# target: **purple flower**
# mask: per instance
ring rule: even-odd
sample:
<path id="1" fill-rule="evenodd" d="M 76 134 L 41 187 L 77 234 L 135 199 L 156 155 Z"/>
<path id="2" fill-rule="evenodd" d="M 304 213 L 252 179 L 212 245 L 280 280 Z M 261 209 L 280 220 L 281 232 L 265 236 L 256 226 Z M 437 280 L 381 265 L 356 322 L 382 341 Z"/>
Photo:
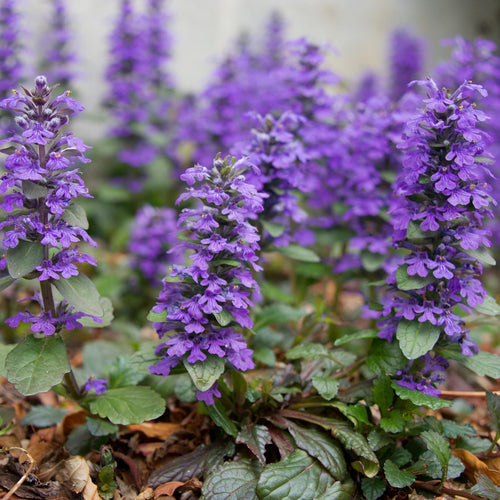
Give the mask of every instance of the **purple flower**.
<path id="1" fill-rule="evenodd" d="M 95 376 L 91 376 L 86 382 L 84 386 L 84 390 L 88 392 L 89 392 L 93 389 L 97 395 L 99 395 L 105 392 L 108 381 L 104 379 L 98 379 L 93 377 Z"/>

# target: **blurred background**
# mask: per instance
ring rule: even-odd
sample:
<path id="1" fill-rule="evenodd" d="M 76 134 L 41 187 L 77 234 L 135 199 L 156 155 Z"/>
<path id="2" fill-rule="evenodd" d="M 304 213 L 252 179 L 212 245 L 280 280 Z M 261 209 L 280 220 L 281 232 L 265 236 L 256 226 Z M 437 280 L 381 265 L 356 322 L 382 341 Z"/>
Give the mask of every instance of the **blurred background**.
<path id="1" fill-rule="evenodd" d="M 289 39 L 307 36 L 311 41 L 319 43 L 328 42 L 337 50 L 328 60 L 331 67 L 347 85 L 369 69 L 383 75 L 386 71 L 389 37 L 394 28 L 405 28 L 427 41 L 426 67 L 431 67 L 450 52 L 450 48 L 441 46 L 440 40 L 458 35 L 468 38 L 483 37 L 499 42 L 500 38 L 500 0 L 358 0 L 350 2 L 337 0 L 166 0 L 165 7 L 170 16 L 169 29 L 173 40 L 169 70 L 176 87 L 181 91 L 197 91 L 205 85 L 218 61 L 227 53 L 244 32 L 255 38 L 262 34 L 272 12 L 279 11 L 285 23 L 285 35 Z M 66 3 L 70 28 L 73 33 L 72 45 L 79 61 L 77 74 L 72 87 L 87 111 L 79 121 L 78 127 L 85 127 L 85 136 L 90 139 L 100 135 L 101 127 L 95 116 L 106 91 L 104 75 L 109 59 L 109 35 L 119 11 L 120 2 L 116 0 L 71 0 Z M 21 0 L 16 3 L 21 14 L 28 57 L 35 61 L 44 46 L 43 34 L 51 15 L 51 2 L 47 0 Z M 134 9 L 145 9 L 146 0 L 134 0 Z"/>

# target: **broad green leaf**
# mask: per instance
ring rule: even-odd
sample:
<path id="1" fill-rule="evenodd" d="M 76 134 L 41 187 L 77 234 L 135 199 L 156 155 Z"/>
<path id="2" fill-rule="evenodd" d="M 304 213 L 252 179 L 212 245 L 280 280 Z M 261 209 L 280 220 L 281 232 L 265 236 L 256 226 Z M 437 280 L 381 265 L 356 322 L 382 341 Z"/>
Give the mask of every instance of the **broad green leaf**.
<path id="1" fill-rule="evenodd" d="M 82 350 L 83 365 L 88 373 L 96 376 L 104 374 L 107 366 L 111 365 L 118 356 L 130 354 L 132 353 L 131 347 L 127 344 L 123 342 L 114 342 L 106 340 L 94 340 L 85 343 Z"/>
<path id="2" fill-rule="evenodd" d="M 490 449 L 492 444 L 490 440 L 486 438 L 472 437 L 462 437 L 457 440 L 456 444 L 456 448 L 460 448 L 469 451 L 474 454 L 481 453 L 485 452 Z"/>
<path id="3" fill-rule="evenodd" d="M 486 500 L 498 500 L 500 497 L 500 487 L 496 485 L 490 478 L 483 474 L 479 474 L 477 478 L 477 482 L 469 491 L 474 494 L 479 495 Z"/>
<path id="4" fill-rule="evenodd" d="M 184 360 L 184 365 L 193 382 L 199 391 L 205 391 L 211 388 L 224 371 L 225 367 L 224 359 L 214 355 L 207 355 L 207 358 L 203 361 L 199 361 L 193 364 L 188 362 L 187 360 Z"/>
<path id="5" fill-rule="evenodd" d="M 146 318 L 149 321 L 154 323 L 159 322 L 163 322 L 165 321 L 168 314 L 167 310 L 165 310 L 160 313 L 158 313 L 151 311 L 148 314 Z"/>
<path id="6" fill-rule="evenodd" d="M 97 437 L 102 436 L 108 436 L 117 435 L 119 428 L 119 426 L 110 422 L 109 421 L 91 417 L 86 417 L 86 421 L 87 427 L 89 431 L 92 435 Z"/>
<path id="7" fill-rule="evenodd" d="M 40 265 L 44 257 L 44 247 L 38 242 L 32 242 L 24 240 L 19 240 L 17 247 L 7 249 L 6 256 L 7 266 L 9 273 L 12 278 L 17 279 L 22 277 L 33 271 L 36 267 Z"/>
<path id="8" fill-rule="evenodd" d="M 177 380 L 175 384 L 174 393 L 177 398 L 181 401 L 187 403 L 192 403 L 197 401 L 196 395 L 198 391 L 192 381 L 191 377 L 187 374 L 176 375 Z"/>
<path id="9" fill-rule="evenodd" d="M 410 486 L 416 480 L 415 475 L 411 472 L 404 470 L 402 470 L 395 464 L 390 460 L 386 460 L 384 464 L 384 470 L 385 476 L 390 485 L 396 488 L 402 488 Z"/>
<path id="10" fill-rule="evenodd" d="M 454 360 L 481 376 L 488 376 L 496 379 L 500 378 L 500 356 L 493 353 L 481 351 L 473 356 L 465 356 L 455 349 L 454 346 L 448 346 L 445 348 L 439 350 L 439 353 L 446 357 Z"/>
<path id="11" fill-rule="evenodd" d="M 495 428 L 498 432 L 500 429 L 500 395 L 490 392 L 486 392 L 486 400 L 487 408 Z"/>
<path id="12" fill-rule="evenodd" d="M 373 386 L 373 395 L 374 401 L 379 407 L 383 415 L 392 405 L 394 396 L 394 392 L 391 386 L 391 379 L 387 376 L 382 376 L 374 380 Z"/>
<path id="13" fill-rule="evenodd" d="M 236 438 L 236 443 L 241 443 L 246 445 L 262 464 L 265 464 L 266 460 L 264 455 L 266 450 L 265 447 L 267 444 L 271 444 L 271 436 L 266 425 L 248 424 L 241 429 Z"/>
<path id="14" fill-rule="evenodd" d="M 426 444 L 429 450 L 433 452 L 437 457 L 441 465 L 443 473 L 443 480 L 447 479 L 448 475 L 448 466 L 452 455 L 450 450 L 449 445 L 446 439 L 435 431 L 425 431 L 420 434 L 420 436 Z"/>
<path id="15" fill-rule="evenodd" d="M 402 467 L 412 461 L 412 453 L 404 447 L 397 447 L 394 451 L 389 457 L 397 466 Z"/>
<path id="16" fill-rule="evenodd" d="M 330 486 L 318 497 L 314 500 L 352 500 L 355 496 L 356 488 L 355 484 L 351 481 L 344 482 L 336 481 Z"/>
<path id="17" fill-rule="evenodd" d="M 338 380 L 331 378 L 332 377 L 313 376 L 312 381 L 313 386 L 318 392 L 320 396 L 327 400 L 331 400 L 337 395 L 339 383 Z"/>
<path id="18" fill-rule="evenodd" d="M 483 300 L 483 302 L 475 307 L 475 311 L 485 315 L 492 316 L 496 316 L 500 314 L 500 306 L 492 296 L 486 294 Z"/>
<path id="19" fill-rule="evenodd" d="M 96 321 L 90 317 L 83 317 L 78 320 L 82 325 L 83 327 L 96 328 L 103 328 L 110 325 L 114 318 L 113 308 L 111 300 L 107 297 L 100 297 L 99 302 L 101 306 L 103 311 L 103 315 L 99 318 L 100 322 Z"/>
<path id="20" fill-rule="evenodd" d="M 346 335 L 337 339 L 334 343 L 335 346 L 338 346 L 346 344 L 356 340 L 367 339 L 378 338 L 377 330 L 361 330 L 354 333 Z"/>
<path id="21" fill-rule="evenodd" d="M 103 419 L 108 418 L 112 423 L 125 425 L 142 423 L 144 421 L 154 419 L 161 416 L 165 410 L 165 400 L 153 390 L 146 386 L 135 386 L 133 387 L 122 387 L 108 390 L 91 401 L 89 406 L 92 413 L 98 415 Z"/>
<path id="22" fill-rule="evenodd" d="M 361 489 L 366 500 L 376 500 L 380 498 L 384 493 L 386 489 L 386 484 L 382 479 L 377 477 L 371 478 L 361 478 Z"/>
<path id="23" fill-rule="evenodd" d="M 62 219 L 70 225 L 70 226 L 83 228 L 85 230 L 89 228 L 89 225 L 86 213 L 83 207 L 75 203 L 71 203 L 65 210 Z"/>
<path id="24" fill-rule="evenodd" d="M 432 409 L 439 409 L 451 405 L 451 401 L 446 401 L 434 396 L 429 395 L 418 391 L 415 391 L 399 385 L 396 381 L 392 381 L 392 386 L 395 392 L 400 398 L 406 400 L 410 400 L 414 404 L 418 406 L 426 406 Z"/>
<path id="25" fill-rule="evenodd" d="M 222 311 L 218 313 L 214 313 L 214 315 L 219 325 L 223 327 L 229 325 L 234 318 L 232 314 L 224 308 Z"/>
<path id="26" fill-rule="evenodd" d="M 427 450 L 419 456 L 419 460 L 408 468 L 412 472 L 416 474 L 423 474 L 433 479 L 443 479 L 443 469 L 436 454 L 429 450 Z M 452 479 L 458 477 L 465 469 L 464 465 L 458 457 L 451 455 L 448 465 L 447 471 L 447 475 L 444 479 Z"/>
<path id="27" fill-rule="evenodd" d="M 291 321 L 297 321 L 306 316 L 307 312 L 302 309 L 283 304 L 278 303 L 264 307 L 257 315 L 255 319 L 254 330 L 259 330 L 262 328 L 272 324 L 282 324 Z"/>
<path id="28" fill-rule="evenodd" d="M 298 261 L 309 262 L 320 262 L 320 258 L 315 252 L 308 248 L 305 248 L 294 244 L 286 246 L 277 248 L 276 251 L 288 257 Z"/>
<path id="29" fill-rule="evenodd" d="M 276 360 L 276 356 L 274 352 L 271 348 L 267 347 L 262 347 L 254 349 L 253 356 L 254 361 L 257 362 L 263 363 L 264 365 L 272 367 L 275 366 Z"/>
<path id="30" fill-rule="evenodd" d="M 105 373 L 109 382 L 108 389 L 112 389 L 120 387 L 124 387 L 137 385 L 144 380 L 146 374 L 134 370 L 130 365 L 129 358 L 120 355 L 109 365 L 100 372 Z"/>
<path id="31" fill-rule="evenodd" d="M 405 420 L 403 415 L 399 409 L 395 408 L 390 411 L 387 416 L 381 418 L 380 423 L 380 427 L 385 431 L 389 433 L 398 433 L 404 430 Z"/>
<path id="32" fill-rule="evenodd" d="M 322 357 L 328 356 L 330 354 L 328 350 L 323 344 L 317 343 L 310 343 L 306 344 L 299 344 L 291 349 L 286 353 L 286 359 L 316 359 Z"/>
<path id="33" fill-rule="evenodd" d="M 402 352 L 397 342 L 388 343 L 386 340 L 380 339 L 374 339 L 368 353 L 366 363 L 369 369 L 373 371 L 377 375 L 382 375 L 393 374 L 404 367 L 407 363 L 407 359 Z"/>
<path id="34" fill-rule="evenodd" d="M 400 321 L 397 328 L 396 335 L 400 345 L 401 350 L 406 357 L 411 360 L 419 358 L 431 350 L 439 338 L 441 331 L 441 326 L 433 324 L 427 321 L 423 322 L 419 322 L 415 320 L 410 321 L 403 318 Z"/>
<path id="35" fill-rule="evenodd" d="M 71 370 L 66 349 L 62 339 L 58 336 L 52 336 L 38 339 L 30 334 L 26 339 L 18 344 L 8 353 L 5 363 L 9 381 L 13 384 L 20 393 L 26 396 L 48 391 L 62 381 L 64 374 Z"/>
<path id="36" fill-rule="evenodd" d="M 22 187 L 23 193 L 28 199 L 32 200 L 44 197 L 49 193 L 49 189 L 46 187 L 35 182 L 27 180 L 22 180 Z"/>
<path id="37" fill-rule="evenodd" d="M 212 472 L 206 479 L 203 484 L 202 493 L 202 499 L 239 500 L 257 500 L 256 488 L 262 468 L 257 462 L 243 459 L 238 461 L 226 463 L 221 467 Z"/>
<path id="38" fill-rule="evenodd" d="M 380 269 L 386 258 L 384 255 L 377 253 L 370 252 L 369 250 L 363 250 L 361 253 L 361 261 L 363 266 L 368 272 L 372 272 Z"/>
<path id="39" fill-rule="evenodd" d="M 228 417 L 226 410 L 222 404 L 219 400 L 215 400 L 214 404 L 208 405 L 204 405 L 205 410 L 214 423 L 220 427 L 228 434 L 234 437 L 237 436 L 239 431 L 234 422 Z"/>
<path id="40" fill-rule="evenodd" d="M 485 266 L 495 266 L 496 262 L 493 256 L 484 248 L 473 250 L 467 249 L 469 250 L 463 250 L 466 254 L 474 258 L 478 261 Z"/>
<path id="41" fill-rule="evenodd" d="M 25 426 L 29 425 L 40 428 L 46 427 L 50 427 L 59 423 L 68 412 L 66 410 L 47 405 L 33 406 L 20 421 L 21 425 Z"/>
<path id="42" fill-rule="evenodd" d="M 369 433 L 367 437 L 368 442 L 372 450 L 377 451 L 388 445 L 393 444 L 393 436 L 390 436 L 384 432 L 377 429 L 372 429 Z"/>
<path id="43" fill-rule="evenodd" d="M 81 273 L 68 279 L 62 278 L 53 282 L 55 287 L 68 303 L 75 307 L 76 311 L 78 311 L 98 317 L 102 317 L 104 312 L 100 302 L 100 295 L 92 281 L 85 275 Z"/>
<path id="44" fill-rule="evenodd" d="M 290 423 L 288 430 L 293 436 L 298 447 L 305 451 L 312 457 L 316 458 L 329 472 L 334 478 L 341 481 L 347 477 L 347 466 L 344 457 L 343 451 L 335 439 L 323 432 L 313 428 L 306 429 L 292 423 Z"/>
<path id="45" fill-rule="evenodd" d="M 16 279 L 12 278 L 8 272 L 7 270 L 1 270 L 0 273 L 0 291 L 4 290 L 16 281 Z"/>
<path id="46" fill-rule="evenodd" d="M 301 450 L 297 450 L 278 462 L 270 464 L 263 470 L 259 479 L 256 491 L 260 500 L 298 500 L 318 498 L 326 489 L 334 483 L 332 476 L 317 462 L 313 459 L 305 452 Z"/>
<path id="47" fill-rule="evenodd" d="M 435 280 L 434 276 L 430 273 L 425 277 L 421 277 L 417 275 L 411 276 L 407 273 L 408 264 L 407 266 L 406 264 L 399 267 L 396 272 L 396 279 L 397 285 L 400 290 L 410 290 L 419 289 L 424 287 Z"/>
<path id="48" fill-rule="evenodd" d="M 77 427 L 71 431 L 64 446 L 73 455 L 84 455 L 88 453 L 92 450 L 98 450 L 110 438 L 107 436 L 93 436 L 90 432 L 86 424 L 84 424 Z"/>
<path id="49" fill-rule="evenodd" d="M 261 222 L 264 229 L 274 238 L 276 238 L 282 235 L 285 229 L 285 226 L 280 224 L 273 223 L 268 221 L 262 220 Z"/>
<path id="50" fill-rule="evenodd" d="M 5 363 L 7 356 L 16 346 L 16 344 L 0 344 L 0 377 L 8 378 L 7 377 L 7 373 Z"/>

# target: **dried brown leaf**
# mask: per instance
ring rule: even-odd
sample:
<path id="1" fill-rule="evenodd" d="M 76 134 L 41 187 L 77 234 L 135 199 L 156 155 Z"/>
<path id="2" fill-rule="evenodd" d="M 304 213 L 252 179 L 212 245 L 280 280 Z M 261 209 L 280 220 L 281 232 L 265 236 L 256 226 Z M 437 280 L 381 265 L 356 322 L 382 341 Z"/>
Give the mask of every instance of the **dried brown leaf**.
<path id="1" fill-rule="evenodd" d="M 486 476 L 492 480 L 496 486 L 500 486 L 500 472 L 497 468 L 499 464 L 498 459 L 493 459 L 487 462 L 479 459 L 469 451 L 462 449 L 455 449 L 452 453 L 462 461 L 465 467 L 465 472 L 468 477 L 475 482 L 477 481 L 477 477 L 481 474 Z"/>
<path id="2" fill-rule="evenodd" d="M 67 485 L 73 492 L 82 494 L 84 500 L 99 500 L 100 498 L 97 492 L 97 486 L 95 485 L 90 477 L 90 469 L 85 459 L 80 456 L 75 456 L 62 462 L 61 466 L 56 476 L 58 480 Z"/>
<path id="3" fill-rule="evenodd" d="M 179 481 L 171 481 L 159 486 L 154 490 L 154 496 L 155 500 L 157 500 L 161 495 L 168 496 L 172 496 L 177 489 L 185 484 L 185 482 Z"/>
<path id="4" fill-rule="evenodd" d="M 125 429 L 135 432 L 137 431 L 142 433 L 148 437 L 153 438 L 165 440 L 168 436 L 177 431 L 182 430 L 182 426 L 178 424 L 173 423 L 159 422 L 156 423 L 152 422 L 144 422 L 140 424 L 128 425 Z"/>

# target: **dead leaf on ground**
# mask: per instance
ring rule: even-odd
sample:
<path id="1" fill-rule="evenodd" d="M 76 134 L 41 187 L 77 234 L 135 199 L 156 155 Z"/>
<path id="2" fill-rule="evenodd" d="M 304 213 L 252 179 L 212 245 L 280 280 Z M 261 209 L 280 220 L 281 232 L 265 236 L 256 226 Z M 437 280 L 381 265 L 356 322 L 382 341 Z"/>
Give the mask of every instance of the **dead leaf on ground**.
<path id="1" fill-rule="evenodd" d="M 479 459 L 473 454 L 467 450 L 461 449 L 455 449 L 451 451 L 462 461 L 465 467 L 465 472 L 468 477 L 476 483 L 479 474 L 483 474 L 493 481 L 495 485 L 500 486 L 500 472 L 497 468 L 499 464 L 497 458 L 487 462 L 496 461 L 492 464 L 487 463 Z"/>
<path id="2" fill-rule="evenodd" d="M 159 497 L 163 495 L 166 496 L 173 496 L 174 492 L 181 486 L 185 484 L 184 482 L 180 481 L 171 481 L 159 486 L 154 490 L 154 496 L 155 500 Z"/>
<path id="3" fill-rule="evenodd" d="M 68 486 L 73 492 L 82 494 L 84 500 L 101 500 L 97 492 L 97 487 L 93 482 L 90 476 L 90 469 L 85 459 L 80 456 L 75 456 L 63 462 L 56 476 L 57 479 Z"/>
<path id="4" fill-rule="evenodd" d="M 84 424 L 85 420 L 88 415 L 88 413 L 82 410 L 66 414 L 63 418 L 61 422 L 58 427 L 60 428 L 64 437 L 68 436 L 71 432 L 73 430 L 77 427 Z"/>
<path id="5" fill-rule="evenodd" d="M 137 431 L 142 433 L 148 437 L 153 438 L 165 440 L 168 436 L 175 432 L 183 429 L 180 424 L 172 423 L 160 422 L 156 423 L 152 422 L 146 422 L 139 424 L 134 424 L 125 426 L 126 429 L 134 432 Z"/>

